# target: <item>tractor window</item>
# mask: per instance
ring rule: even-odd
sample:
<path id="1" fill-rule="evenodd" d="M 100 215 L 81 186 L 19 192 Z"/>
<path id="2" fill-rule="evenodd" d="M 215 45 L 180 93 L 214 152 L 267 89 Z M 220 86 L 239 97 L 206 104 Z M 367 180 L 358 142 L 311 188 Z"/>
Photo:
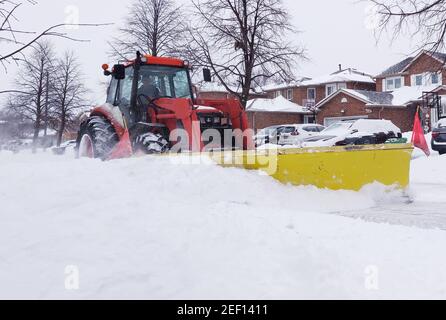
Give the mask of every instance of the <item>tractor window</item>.
<path id="1" fill-rule="evenodd" d="M 126 75 L 125 79 L 121 80 L 120 81 L 119 86 L 119 90 L 117 98 L 117 104 L 122 107 L 127 107 L 130 105 L 132 90 L 133 81 L 133 77 L 134 71 L 132 67 L 130 67 L 126 69 Z"/>
<path id="2" fill-rule="evenodd" d="M 113 78 L 112 79 L 109 86 L 107 94 L 107 98 L 106 102 L 112 104 L 116 103 L 115 102 L 116 92 L 118 84 L 118 80 L 117 80 Z"/>
<path id="3" fill-rule="evenodd" d="M 152 98 L 161 97 L 184 98 L 191 98 L 191 89 L 187 72 L 187 70 L 183 68 L 170 67 L 166 66 L 146 65 L 140 69 L 139 93 L 144 94 Z"/>

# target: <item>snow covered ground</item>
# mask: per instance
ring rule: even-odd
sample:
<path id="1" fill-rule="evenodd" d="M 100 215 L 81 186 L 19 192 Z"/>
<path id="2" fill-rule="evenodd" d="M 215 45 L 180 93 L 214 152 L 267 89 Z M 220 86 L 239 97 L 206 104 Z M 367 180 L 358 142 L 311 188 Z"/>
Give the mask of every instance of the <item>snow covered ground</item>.
<path id="1" fill-rule="evenodd" d="M 223 168 L 213 165 L 178 165 L 165 158 L 147 157 L 105 162 L 90 160 L 75 160 L 68 156 L 57 157 L 47 153 L 14 155 L 0 151 L 0 298 L 79 299 L 131 298 L 142 299 L 242 299 L 379 298 L 446 298 L 446 230 L 446 157 L 418 158 L 412 162 L 412 185 L 406 193 L 388 190 L 378 185 L 368 186 L 360 192 L 319 190 L 315 188 L 286 186 L 255 172 Z"/>

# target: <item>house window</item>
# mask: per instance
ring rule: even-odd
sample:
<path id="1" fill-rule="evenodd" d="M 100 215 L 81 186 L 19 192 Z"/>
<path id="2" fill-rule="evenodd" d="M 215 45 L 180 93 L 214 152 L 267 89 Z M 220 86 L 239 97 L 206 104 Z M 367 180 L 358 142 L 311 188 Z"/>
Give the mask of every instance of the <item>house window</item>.
<path id="1" fill-rule="evenodd" d="M 398 78 L 390 78 L 386 79 L 386 89 L 387 91 L 391 91 L 395 89 L 401 88 L 402 86 L 402 78 L 400 77 L 396 77 Z"/>
<path id="2" fill-rule="evenodd" d="M 431 76 L 431 83 L 435 85 L 436 84 L 440 84 L 439 74 L 437 73 L 432 73 Z"/>
<path id="3" fill-rule="evenodd" d="M 288 89 L 286 93 L 286 97 L 288 101 L 289 100 L 291 101 L 293 98 L 293 91 L 292 89 Z"/>
<path id="4" fill-rule="evenodd" d="M 326 96 L 329 96 L 334 93 L 338 91 L 339 90 L 348 88 L 346 83 L 333 83 L 335 84 L 330 84 L 326 85 Z"/>
<path id="5" fill-rule="evenodd" d="M 312 115 L 305 115 L 304 118 L 304 124 L 312 124 L 316 123 L 316 118 Z"/>
<path id="6" fill-rule="evenodd" d="M 276 98 L 282 95 L 281 92 L 282 91 L 275 91 L 274 94 L 274 98 Z"/>
<path id="7" fill-rule="evenodd" d="M 423 76 L 421 75 L 416 75 L 415 78 L 415 85 L 418 86 L 422 86 L 423 84 Z"/>
<path id="8" fill-rule="evenodd" d="M 337 91 L 337 84 L 330 84 L 326 85 L 326 96 L 329 96 Z"/>
<path id="9" fill-rule="evenodd" d="M 314 88 L 308 88 L 307 91 L 307 99 L 310 100 L 316 100 L 316 89 Z"/>

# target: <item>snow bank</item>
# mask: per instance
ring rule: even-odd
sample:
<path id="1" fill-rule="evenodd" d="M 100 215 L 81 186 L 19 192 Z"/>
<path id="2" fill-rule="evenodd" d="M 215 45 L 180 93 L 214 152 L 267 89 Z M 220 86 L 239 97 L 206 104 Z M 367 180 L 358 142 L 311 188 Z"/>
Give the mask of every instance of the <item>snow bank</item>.
<path id="1" fill-rule="evenodd" d="M 0 194 L 1 212 L 0 235 L 0 298 L 33 298 L 92 299 L 115 298 L 159 299 L 244 299 L 369 298 L 446 298 L 446 271 L 445 232 L 371 223 L 337 216 L 341 212 L 371 208 L 390 202 L 403 204 L 406 199 L 397 191 L 387 191 L 379 186 L 368 186 L 361 192 L 319 190 L 315 188 L 286 186 L 256 172 L 222 168 L 215 165 L 176 165 L 167 158 L 146 157 L 107 162 L 56 157 L 49 154 L 13 154 L 1 152 L 0 157 Z M 69 264 L 79 267 L 80 289 L 73 291 L 65 290 L 65 269 Z M 379 289 L 370 284 L 370 271 L 377 277 Z"/>
<path id="2" fill-rule="evenodd" d="M 429 149 L 431 153 L 431 157 L 434 157 L 439 155 L 440 154 L 436 151 L 432 150 L 432 144 L 431 146 L 432 137 L 432 133 L 429 133 L 425 135 L 426 141 L 428 145 Z M 422 150 L 418 148 L 414 148 L 413 154 L 412 157 L 414 159 L 422 158 L 426 158 L 425 154 Z M 406 138 L 408 143 L 411 143 L 412 136 L 413 132 L 412 131 L 403 133 L 403 137 Z"/>

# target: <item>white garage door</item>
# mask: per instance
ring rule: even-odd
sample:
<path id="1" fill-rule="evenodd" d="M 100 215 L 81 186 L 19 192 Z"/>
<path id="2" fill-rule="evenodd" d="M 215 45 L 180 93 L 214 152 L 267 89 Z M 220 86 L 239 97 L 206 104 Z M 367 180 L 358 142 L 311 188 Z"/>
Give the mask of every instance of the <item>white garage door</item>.
<path id="1" fill-rule="evenodd" d="M 350 117 L 330 117 L 324 118 L 324 126 L 328 127 L 329 126 L 335 123 L 342 121 L 355 120 L 362 119 L 366 119 L 369 117 L 367 116 L 352 116 Z"/>

